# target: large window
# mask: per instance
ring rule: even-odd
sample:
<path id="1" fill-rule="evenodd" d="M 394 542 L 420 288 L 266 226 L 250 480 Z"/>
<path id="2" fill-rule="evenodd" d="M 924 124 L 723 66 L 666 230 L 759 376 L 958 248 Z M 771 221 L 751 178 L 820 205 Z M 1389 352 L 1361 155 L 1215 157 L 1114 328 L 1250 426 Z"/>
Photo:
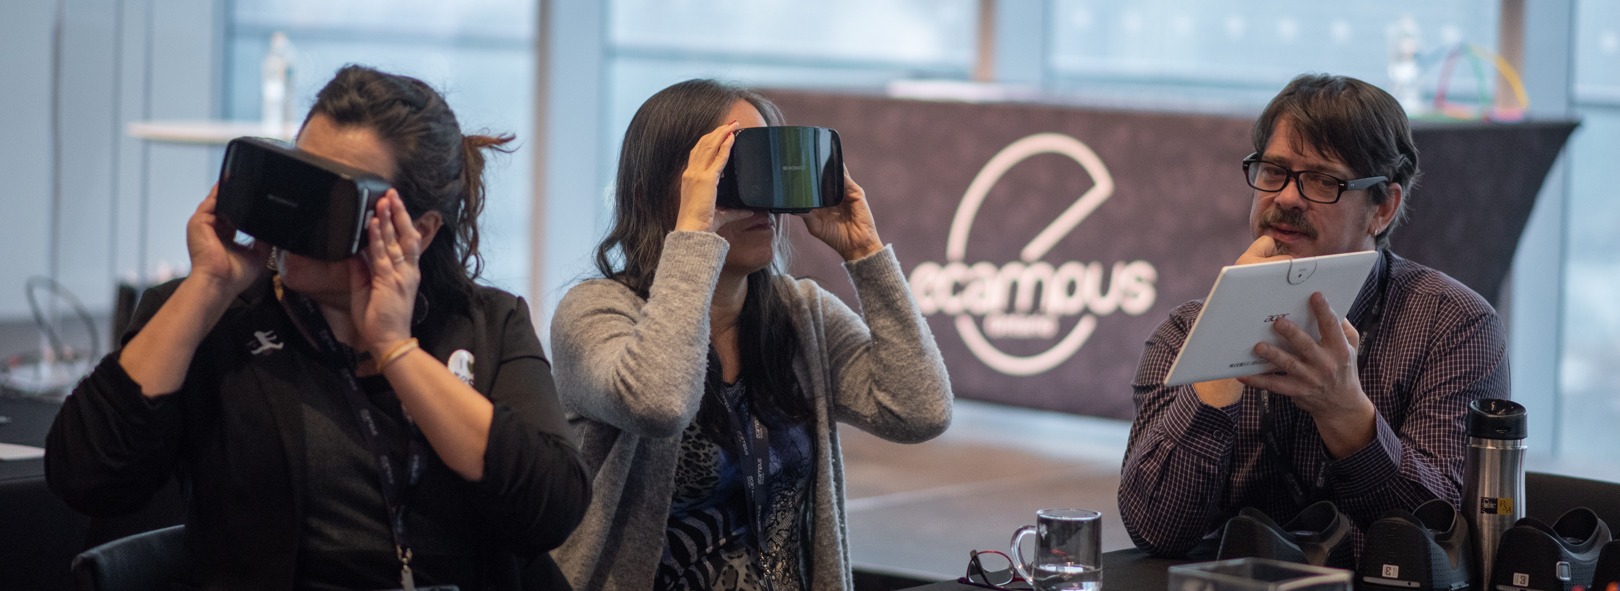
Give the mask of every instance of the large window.
<path id="1" fill-rule="evenodd" d="M 296 49 L 294 111 L 302 116 L 320 88 L 342 64 L 356 63 L 420 78 L 444 92 L 465 131 L 509 132 L 518 135 L 518 151 L 509 157 L 491 158 L 486 174 L 489 182 L 481 246 L 486 261 L 484 280 L 511 291 L 522 292 L 528 284 L 530 255 L 531 146 L 540 140 L 527 135 L 533 128 L 536 4 L 533 0 L 474 0 L 455 2 L 421 0 L 235 0 L 228 16 L 225 112 L 226 118 L 255 119 L 260 115 L 260 66 L 273 32 L 286 32 Z"/>
<path id="2" fill-rule="evenodd" d="M 615 0 L 608 10 L 608 89 L 607 162 L 614 162 L 620 138 L 632 115 L 645 99 L 668 84 L 695 77 L 712 77 L 760 87 L 881 88 L 891 80 L 911 78 L 966 79 L 973 65 L 977 3 L 972 0 L 831 0 L 820 2 L 773 0 L 738 2 L 718 0 Z"/>
<path id="3" fill-rule="evenodd" d="M 1620 418 L 1620 296 L 1620 201 L 1615 200 L 1614 165 L 1620 161 L 1620 5 L 1602 0 L 1584 0 L 1576 3 L 1574 102 L 1582 123 L 1566 149 L 1569 172 L 1568 229 L 1565 251 L 1562 364 L 1559 390 L 1558 443 L 1561 454 L 1577 458 L 1612 459 L 1614 449 L 1620 449 L 1620 432 L 1613 427 Z"/>
<path id="4" fill-rule="evenodd" d="M 1432 65 L 1443 59 L 1445 48 L 1464 42 L 1491 48 L 1496 47 L 1497 15 L 1492 2 L 1453 0 L 1420 3 L 1400 2 L 1319 3 L 1285 0 L 1233 3 L 1188 2 L 1176 0 L 1052 0 L 1047 9 L 1049 87 L 1096 97 L 1162 104 L 1171 108 L 1189 103 L 1259 109 L 1288 79 L 1307 70 L 1344 74 L 1389 87 L 1391 58 L 1400 43 L 1414 44 L 1418 65 Z M 1427 85 L 1432 88 L 1435 71 L 1431 67 Z"/>

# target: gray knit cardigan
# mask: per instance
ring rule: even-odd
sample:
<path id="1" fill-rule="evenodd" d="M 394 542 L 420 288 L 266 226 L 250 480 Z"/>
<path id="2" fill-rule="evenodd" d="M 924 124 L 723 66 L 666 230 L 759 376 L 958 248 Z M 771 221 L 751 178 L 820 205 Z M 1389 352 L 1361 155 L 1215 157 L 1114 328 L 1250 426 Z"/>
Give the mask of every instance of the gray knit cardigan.
<path id="1" fill-rule="evenodd" d="M 580 438 L 580 446 L 594 475 L 593 498 L 583 522 L 554 556 L 576 590 L 650 590 L 664 547 L 680 438 L 699 410 L 704 384 L 710 334 L 709 307 L 729 245 L 721 236 L 706 232 L 674 232 L 667 236 L 656 277 L 645 301 L 618 282 L 598 278 L 570 289 L 556 310 L 551 330 L 556 388 Z M 919 443 L 939 435 L 949 426 L 952 402 L 948 376 L 936 344 L 909 291 L 897 258 L 888 249 L 845 265 L 857 291 L 864 318 L 809 280 L 780 279 L 801 347 L 792 367 L 804 393 L 812 399 L 815 468 L 810 495 L 813 511 L 809 589 L 852 589 L 845 525 L 843 468 L 835 422 L 843 422 L 895 442 Z"/>

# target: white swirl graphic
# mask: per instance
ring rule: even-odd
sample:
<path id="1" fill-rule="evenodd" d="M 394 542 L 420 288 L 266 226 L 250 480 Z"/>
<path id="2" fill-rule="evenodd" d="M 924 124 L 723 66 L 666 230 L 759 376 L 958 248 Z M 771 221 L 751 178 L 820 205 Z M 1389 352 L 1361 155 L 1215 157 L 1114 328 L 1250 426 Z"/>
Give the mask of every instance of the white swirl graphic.
<path id="1" fill-rule="evenodd" d="M 1073 137 L 1056 133 L 1039 133 L 1013 142 L 991 158 L 970 184 L 953 219 L 947 244 L 947 260 L 953 263 L 965 263 L 968 236 L 978 212 L 991 188 L 1014 166 L 1031 157 L 1044 154 L 1058 154 L 1070 158 L 1082 166 L 1093 179 L 1094 185 L 1035 237 L 1021 250 L 1020 257 L 1026 265 L 1036 263 L 1088 216 L 1114 193 L 1114 181 L 1099 157 L 1086 145 Z M 1048 371 L 1072 357 L 1091 336 L 1098 322 L 1094 314 L 1084 314 L 1068 334 L 1043 353 L 1026 356 L 1013 355 L 1000 350 L 986 338 L 971 315 L 957 308 L 955 316 L 955 325 L 969 350 L 990 367 L 1008 375 L 1029 376 Z"/>

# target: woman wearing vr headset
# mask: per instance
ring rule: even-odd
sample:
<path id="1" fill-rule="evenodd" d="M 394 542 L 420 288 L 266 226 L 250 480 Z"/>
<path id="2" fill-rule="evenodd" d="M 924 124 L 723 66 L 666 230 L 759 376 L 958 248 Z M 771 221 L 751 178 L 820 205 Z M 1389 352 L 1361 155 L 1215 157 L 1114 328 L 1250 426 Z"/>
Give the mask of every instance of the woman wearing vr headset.
<path id="1" fill-rule="evenodd" d="M 300 150 L 382 176 L 394 186 L 377 203 L 360 252 L 346 260 L 329 262 L 222 241 L 212 192 L 186 224 L 192 267 L 189 277 L 156 287 L 143 297 L 120 350 L 108 355 L 66 402 L 49 436 L 47 466 L 50 487 L 77 509 L 97 516 L 134 512 L 176 473 L 187 493 L 186 548 L 194 582 L 208 589 L 387 589 L 457 585 L 460 589 L 567 588 L 546 551 L 562 543 L 582 516 L 589 499 L 589 479 L 552 387 L 551 373 L 521 298 L 474 282 L 480 268 L 477 217 L 482 207 L 484 150 L 497 150 L 513 138 L 462 134 L 454 114 L 438 92 L 416 79 L 348 65 L 321 91 L 297 138 Z"/>
<path id="2" fill-rule="evenodd" d="M 896 442 L 921 442 L 944 432 L 951 416 L 951 395 L 946 369 L 891 250 L 880 242 L 863 190 L 846 175 L 842 204 L 799 214 L 810 234 L 841 255 L 860 298 L 861 316 L 811 281 L 786 277 L 779 266 L 787 217 L 758 210 L 716 208 L 717 184 L 739 128 L 782 124 L 775 105 L 754 92 L 708 80 L 690 80 L 651 96 L 632 119 L 622 145 L 616 184 L 614 225 L 596 251 L 600 277 L 571 288 L 552 320 L 552 339 L 562 403 L 574 414 L 588 461 L 595 470 L 593 503 L 585 521 L 556 556 L 574 586 L 593 589 L 849 589 L 852 577 L 846 549 L 842 468 L 835 422 L 842 422 Z"/>

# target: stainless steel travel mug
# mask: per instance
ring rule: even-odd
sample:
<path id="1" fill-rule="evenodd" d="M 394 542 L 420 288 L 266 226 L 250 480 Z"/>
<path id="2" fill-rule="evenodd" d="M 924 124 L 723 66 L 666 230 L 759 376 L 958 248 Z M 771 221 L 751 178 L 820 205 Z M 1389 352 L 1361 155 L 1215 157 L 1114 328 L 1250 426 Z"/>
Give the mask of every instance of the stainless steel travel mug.
<path id="1" fill-rule="evenodd" d="M 1469 451 L 1466 458 L 1463 497 L 1464 513 L 1473 532 L 1475 558 L 1472 588 L 1481 590 L 1489 582 L 1496 549 L 1505 531 L 1524 516 L 1524 474 L 1523 465 L 1527 424 L 1525 407 L 1507 399 L 1483 399 L 1470 402 L 1467 423 Z"/>

